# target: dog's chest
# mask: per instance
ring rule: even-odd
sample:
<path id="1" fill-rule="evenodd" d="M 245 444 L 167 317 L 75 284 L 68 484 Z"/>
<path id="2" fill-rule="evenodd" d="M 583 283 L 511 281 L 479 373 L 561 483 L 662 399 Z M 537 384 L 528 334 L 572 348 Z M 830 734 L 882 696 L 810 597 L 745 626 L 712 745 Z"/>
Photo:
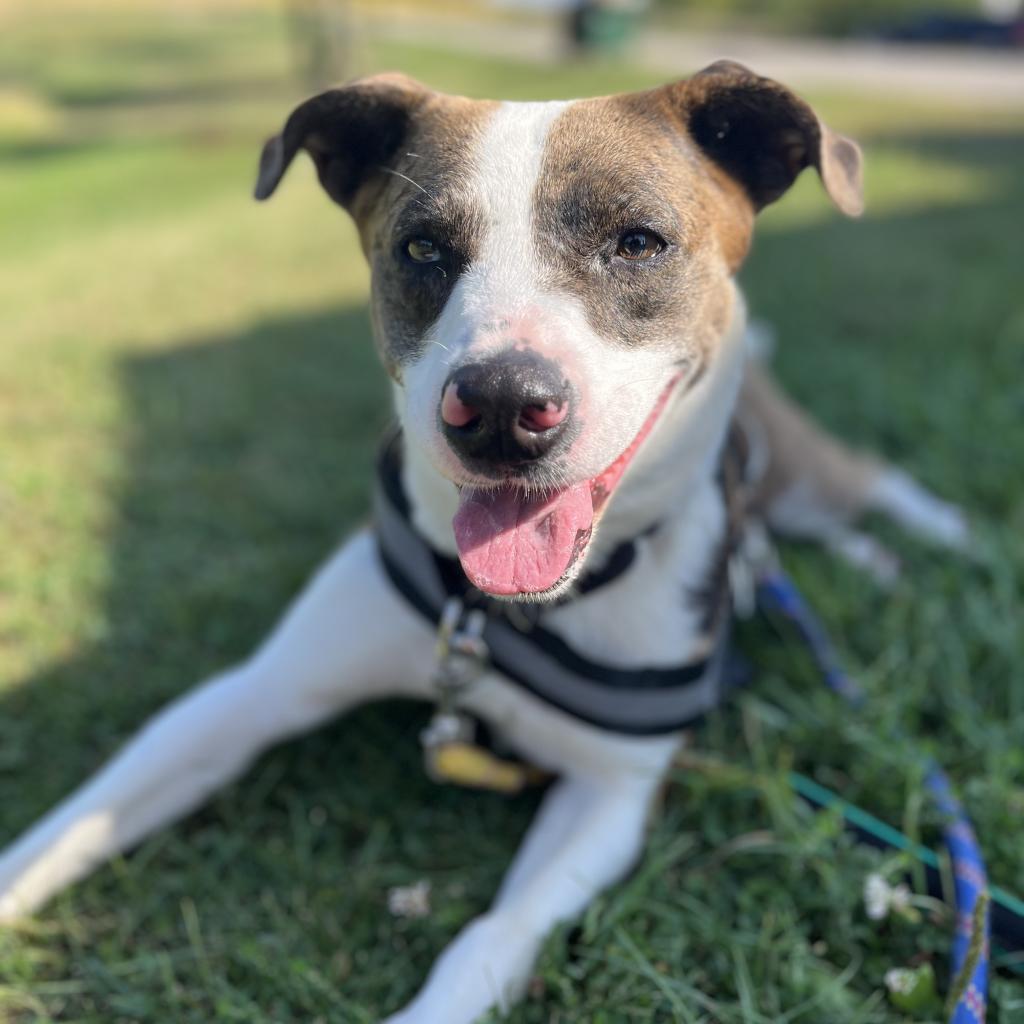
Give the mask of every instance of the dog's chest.
<path id="1" fill-rule="evenodd" d="M 719 490 L 710 485 L 688 501 L 685 517 L 662 524 L 652 535 L 638 540 L 636 560 L 626 574 L 583 599 L 552 608 L 544 616 L 544 625 L 573 648 L 610 667 L 630 670 L 670 668 L 708 655 L 707 609 L 700 596 L 720 554 L 725 517 Z M 531 762 L 554 772 L 619 773 L 630 768 L 640 771 L 662 771 L 678 742 L 678 735 L 628 735 L 596 727 L 534 695 L 517 682 L 493 671 L 487 673 L 460 699 L 463 708 L 485 722 L 500 742 Z"/>
<path id="2" fill-rule="evenodd" d="M 597 728 L 531 694 L 517 683 L 496 672 L 489 672 L 460 702 L 462 709 L 485 722 L 493 733 L 499 753 L 506 749 L 519 759 L 553 774 L 584 776 L 597 779 L 621 777 L 625 773 L 660 774 L 665 771 L 680 741 L 679 733 L 654 736 L 630 736 Z"/>

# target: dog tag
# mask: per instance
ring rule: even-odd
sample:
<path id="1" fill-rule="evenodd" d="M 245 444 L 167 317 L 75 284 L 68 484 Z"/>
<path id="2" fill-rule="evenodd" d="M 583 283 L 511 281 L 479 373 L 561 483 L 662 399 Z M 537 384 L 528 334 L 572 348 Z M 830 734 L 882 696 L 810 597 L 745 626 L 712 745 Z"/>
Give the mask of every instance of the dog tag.
<path id="1" fill-rule="evenodd" d="M 528 765 L 499 758 L 490 751 L 474 742 L 474 725 L 469 717 L 458 712 L 438 710 L 421 734 L 420 739 L 424 749 L 424 762 L 427 773 L 434 781 L 513 795 L 522 791 L 526 786 L 539 783 L 547 778 L 546 774 Z"/>
<path id="2" fill-rule="evenodd" d="M 453 599 L 446 605 L 439 624 L 435 678 L 437 708 L 428 725 L 420 735 L 426 771 L 433 781 L 515 795 L 528 785 L 544 780 L 545 774 L 529 766 L 500 758 L 475 742 L 474 720 L 457 708 L 458 698 L 485 673 L 488 662 L 488 651 L 482 636 L 486 617 L 477 609 L 464 616 L 465 609 L 460 601 Z"/>
<path id="3" fill-rule="evenodd" d="M 427 770 L 435 781 L 451 783 L 465 787 L 492 791 L 512 795 L 517 794 L 527 787 L 545 780 L 547 776 L 538 769 L 521 763 L 503 760 L 484 748 L 472 743 L 454 741 L 441 744 L 426 751 Z"/>

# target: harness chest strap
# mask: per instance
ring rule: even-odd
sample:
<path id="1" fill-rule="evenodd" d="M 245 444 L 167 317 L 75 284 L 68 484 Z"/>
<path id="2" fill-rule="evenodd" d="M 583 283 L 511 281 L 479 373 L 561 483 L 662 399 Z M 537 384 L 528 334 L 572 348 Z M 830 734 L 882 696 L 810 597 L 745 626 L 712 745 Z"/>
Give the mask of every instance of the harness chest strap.
<path id="1" fill-rule="evenodd" d="M 440 623 L 446 603 L 453 597 L 484 614 L 481 639 L 488 652 L 489 665 L 542 700 L 580 720 L 613 732 L 631 735 L 656 735 L 676 732 L 695 723 L 720 704 L 728 688 L 724 683 L 729 617 L 724 607 L 716 609 L 716 638 L 711 656 L 675 667 L 626 669 L 605 665 L 586 658 L 541 624 L 542 605 L 512 604 L 490 600 L 470 585 L 457 562 L 434 551 L 413 527 L 408 501 L 402 488 L 400 435 L 395 434 L 384 444 L 379 462 L 375 504 L 375 526 L 382 562 L 395 587 L 430 623 Z M 615 572 L 610 576 L 607 568 L 594 579 L 582 578 L 572 600 L 581 600 L 628 569 L 635 556 L 635 542 L 630 541 L 608 559 Z M 727 592 L 714 602 L 726 605 Z"/>

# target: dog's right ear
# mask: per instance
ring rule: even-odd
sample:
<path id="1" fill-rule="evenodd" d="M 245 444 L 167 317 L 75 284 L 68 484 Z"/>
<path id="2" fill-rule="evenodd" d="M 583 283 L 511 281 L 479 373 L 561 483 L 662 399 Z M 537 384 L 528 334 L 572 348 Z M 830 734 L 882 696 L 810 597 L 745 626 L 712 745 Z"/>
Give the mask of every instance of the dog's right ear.
<path id="1" fill-rule="evenodd" d="M 281 133 L 268 140 L 262 151 L 254 194 L 257 200 L 265 200 L 272 195 L 298 151 L 304 148 L 313 159 L 320 182 L 333 200 L 348 209 L 360 188 L 394 153 L 406 137 L 415 114 L 432 93 L 425 86 L 402 74 L 380 74 L 322 93 L 301 103 L 288 118 Z"/>

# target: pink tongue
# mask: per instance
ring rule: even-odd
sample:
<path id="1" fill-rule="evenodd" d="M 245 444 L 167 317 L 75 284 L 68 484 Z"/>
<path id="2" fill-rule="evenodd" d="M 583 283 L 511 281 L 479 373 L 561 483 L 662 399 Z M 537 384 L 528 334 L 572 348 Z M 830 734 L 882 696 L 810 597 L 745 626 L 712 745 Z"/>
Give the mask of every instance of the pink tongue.
<path id="1" fill-rule="evenodd" d="M 472 583 L 483 591 L 498 595 L 536 593 L 552 587 L 568 569 L 580 544 L 589 535 L 593 520 L 593 506 L 589 482 L 582 482 L 561 491 L 530 497 L 513 488 L 486 490 L 463 489 L 458 510 L 453 521 L 455 537 L 463 569 Z"/>

